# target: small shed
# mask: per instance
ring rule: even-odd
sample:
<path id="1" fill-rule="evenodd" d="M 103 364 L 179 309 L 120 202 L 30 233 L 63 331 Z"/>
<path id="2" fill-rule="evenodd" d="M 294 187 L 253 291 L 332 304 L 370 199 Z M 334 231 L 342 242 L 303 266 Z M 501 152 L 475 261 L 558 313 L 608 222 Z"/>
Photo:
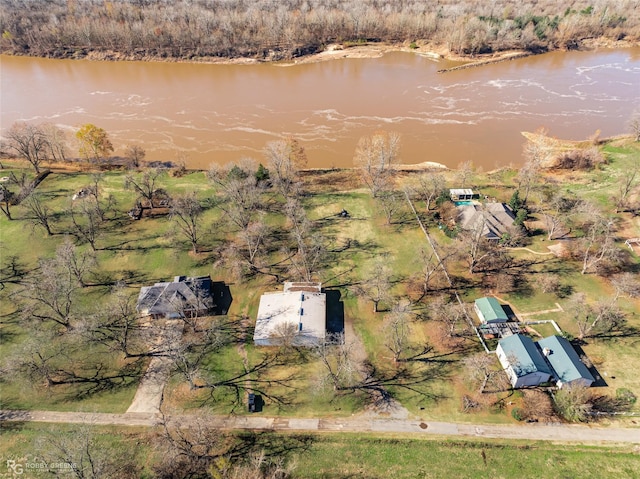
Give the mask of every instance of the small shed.
<path id="1" fill-rule="evenodd" d="M 577 353 L 569 341 L 565 338 L 555 335 L 543 339 L 538 341 L 538 345 L 549 363 L 553 369 L 556 381 L 559 388 L 566 384 L 580 384 L 586 387 L 590 387 L 595 380 L 585 365 L 580 359 Z"/>
<path id="2" fill-rule="evenodd" d="M 475 300 L 474 309 L 481 323 L 499 323 L 508 321 L 508 317 L 503 308 L 495 297 L 484 297 Z"/>
<path id="3" fill-rule="evenodd" d="M 465 201 L 472 200 L 474 195 L 473 190 L 469 189 L 449 189 L 451 201 Z"/>
<path id="4" fill-rule="evenodd" d="M 513 388 L 518 388 L 536 386 L 549 381 L 552 376 L 552 371 L 534 342 L 527 336 L 516 334 L 499 340 L 496 350 L 497 356 L 501 364 L 507 373 Z"/>

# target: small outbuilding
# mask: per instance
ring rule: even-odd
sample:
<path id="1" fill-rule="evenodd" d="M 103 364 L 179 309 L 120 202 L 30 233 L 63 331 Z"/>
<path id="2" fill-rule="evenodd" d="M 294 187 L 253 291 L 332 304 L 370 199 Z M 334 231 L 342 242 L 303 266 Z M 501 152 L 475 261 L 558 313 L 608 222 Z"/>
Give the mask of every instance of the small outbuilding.
<path id="1" fill-rule="evenodd" d="M 508 317 L 503 308 L 495 297 L 484 297 L 475 300 L 474 306 L 474 310 L 482 323 L 499 323 L 508 321 Z"/>
<path id="2" fill-rule="evenodd" d="M 577 353 L 569 341 L 565 338 L 556 335 L 542 339 L 537 343 L 541 350 L 543 355 L 552 367 L 557 386 L 561 389 L 563 385 L 570 384 L 579 384 L 586 387 L 590 387 L 595 380 L 585 365 L 580 359 Z"/>
<path id="3" fill-rule="evenodd" d="M 546 361 L 534 342 L 527 336 L 516 334 L 500 340 L 496 349 L 496 353 L 500 362 L 507 374 L 513 388 L 517 388 L 537 386 L 550 380 L 553 374 L 551 368 Z"/>
<path id="4" fill-rule="evenodd" d="M 450 189 L 449 191 L 450 197 L 452 201 L 468 201 L 473 199 L 474 195 L 473 190 L 469 189 Z"/>
<path id="5" fill-rule="evenodd" d="M 287 342 L 295 346 L 313 346 L 321 343 L 325 340 L 326 332 L 326 294 L 322 292 L 321 283 L 304 283 L 286 282 L 282 292 L 272 292 L 263 294 L 260 299 L 256 324 L 254 332 L 254 343 L 258 346 L 278 346 Z"/>

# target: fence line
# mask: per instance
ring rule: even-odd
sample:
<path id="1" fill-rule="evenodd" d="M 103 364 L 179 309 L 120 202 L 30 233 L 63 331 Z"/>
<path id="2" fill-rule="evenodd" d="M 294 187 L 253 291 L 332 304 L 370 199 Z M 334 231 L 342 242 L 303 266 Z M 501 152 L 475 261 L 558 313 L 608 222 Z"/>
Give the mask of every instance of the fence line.
<path id="1" fill-rule="evenodd" d="M 408 203 L 415 216 L 417 221 L 434 253 L 435 256 L 444 273 L 450 287 L 453 291 L 457 301 L 462 307 L 463 313 L 469 324 L 477 336 L 485 350 L 486 353 L 492 353 L 495 351 L 490 351 L 481 335 L 468 314 L 466 308 L 457 291 L 453 286 L 453 283 L 443 262 L 440 257 L 428 232 L 420 218 L 411 200 L 407 190 L 405 188 L 404 193 Z"/>

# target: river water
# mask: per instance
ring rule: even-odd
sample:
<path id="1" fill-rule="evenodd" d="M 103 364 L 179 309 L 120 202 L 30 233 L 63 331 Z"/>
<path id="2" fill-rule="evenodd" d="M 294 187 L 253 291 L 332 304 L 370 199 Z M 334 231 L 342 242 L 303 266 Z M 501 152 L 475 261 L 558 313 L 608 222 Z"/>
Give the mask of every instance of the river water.
<path id="1" fill-rule="evenodd" d="M 127 144 L 140 144 L 147 150 L 147 160 L 184 160 L 188 167 L 205 168 L 212 162 L 225 163 L 247 156 L 263 162 L 261 150 L 267 142 L 289 136 L 297 138 L 306 149 L 310 167 L 350 167 L 358 139 L 382 129 L 402 134 L 401 161 L 406 164 L 434 161 L 453 167 L 468 160 L 485 169 L 520 163 L 524 139 L 519 132 L 545 127 L 553 137 L 583 140 L 600 128 L 603 137 L 627 132 L 626 125 L 634 110 L 640 108 L 640 48 L 591 52 L 558 52 L 441 74 L 436 70 L 453 65 L 410 53 L 393 52 L 372 59 L 343 59 L 289 66 L 269 64 L 236 65 L 56 60 L 0 56 L 0 127 L 4 131 L 15 121 L 53 122 L 69 130 L 69 138 L 82 123 L 94 123 L 108 132 L 119 155 Z"/>

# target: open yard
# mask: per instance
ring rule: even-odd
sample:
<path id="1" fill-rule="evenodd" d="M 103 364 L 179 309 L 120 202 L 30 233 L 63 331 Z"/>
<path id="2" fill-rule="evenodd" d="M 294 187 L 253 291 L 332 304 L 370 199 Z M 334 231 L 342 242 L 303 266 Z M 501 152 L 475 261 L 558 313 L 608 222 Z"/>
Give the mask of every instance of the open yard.
<path id="1" fill-rule="evenodd" d="M 403 195 L 398 193 L 395 204 L 386 206 L 360 186 L 354 172 L 346 170 L 314 171 L 303 174 L 300 203 L 314 239 L 322 245 L 322 252 L 313 266 L 312 277 L 334 292 L 343 315 L 345 342 L 350 348 L 354 378 L 341 378 L 342 386 L 333 387 L 328 372 L 317 352 L 254 348 L 251 339 L 260 294 L 281 289 L 282 281 L 295 278 L 300 245 L 295 244 L 284 198 L 268 187 L 261 192 L 260 217 L 270 230 L 251 269 L 239 270 L 243 252 L 228 249 L 242 238 L 218 187 L 209 182 L 202 171 L 175 177 L 162 173 L 157 182 L 170 196 L 194 191 L 202 207 L 197 253 L 161 208 L 135 222 L 124 213 L 135 204 L 136 194 L 125 188 L 125 172 L 106 171 L 100 181 L 100 198 L 112 197 L 115 205 L 95 237 L 95 253 L 79 232 L 69 211 L 80 203 L 70 197 L 96 180 L 89 172 L 54 171 L 36 188 L 51 214 L 52 235 L 48 235 L 26 204 L 11 207 L 14 220 L 0 219 L 3 263 L 2 336 L 3 377 L 1 407 L 124 412 L 130 403 L 149 357 L 126 357 L 105 342 L 70 348 L 48 365 L 25 361 L 35 354 L 55 354 L 60 326 L 23 313 L 27 285 L 37 279 L 39 260 L 55 257 L 57 248 L 70 238 L 78 252 L 96 257 L 83 287 L 73 288 L 73 328 L 63 335 L 77 346 L 94 318 L 109 310 L 116 283 L 134 302 L 140 287 L 180 275 L 205 275 L 228 284 L 232 298 L 228 313 L 211 323 L 226 328 L 227 345 L 209 353 L 199 364 L 195 385 L 236 376 L 244 378 L 237 386 L 190 388 L 183 374 L 175 372 L 165 391 L 165 407 L 181 411 L 204 406 L 217 413 L 244 413 L 244 391 L 259 383 L 265 388 L 264 411 L 299 416 L 348 415 L 371 411 L 385 414 L 384 402 L 405 408 L 405 413 L 457 421 L 512 422 L 509 392 L 483 395 L 483 407 L 473 413 L 462 412 L 462 397 L 476 392 L 461 360 L 481 350 L 478 341 L 462 322 L 448 324 L 443 318 L 456 290 L 469 305 L 478 296 L 495 294 L 528 320 L 554 319 L 571 338 L 578 334 L 571 312 L 571 294 L 582 292 L 590 305 L 611 297 L 614 292 L 609 276 L 580 273 L 580 262 L 549 255 L 544 232 L 534 233 L 525 248 L 504 250 L 510 264 L 505 274 L 517 277 L 507 288 L 496 282 L 499 272 L 489 270 L 471 273 L 464 259 L 463 240 L 447 237 L 419 197 L 414 200 L 441 254 L 448 255 L 446 264 L 455 284 L 451 289 L 434 265 L 431 249 Z M 619 388 L 640 392 L 633 366 L 640 327 L 640 302 L 624 296 L 618 301 L 625 316 L 625 332 L 584 338 L 581 347 L 608 385 L 597 393 L 614 395 Z M 594 171 L 572 176 L 572 183 L 560 186 L 605 205 L 620 169 L 627 168 L 640 154 L 634 146 L 605 146 L 610 162 Z M 514 175 L 508 170 L 473 177 L 480 191 L 507 202 L 514 190 Z M 46 374 L 64 369 L 69 364 L 83 364 L 90 356 L 95 371 L 76 371 L 63 382 L 40 387 Z M 620 245 L 627 269 L 637 273 L 639 258 Z M 396 192 L 415 182 L 416 172 L 402 173 L 395 183 Z M 542 291 L 540 278 L 556 274 L 559 285 L 554 291 Z M 634 231 L 631 217 L 620 213 L 616 217 L 620 231 Z M 280 360 L 261 371 L 251 369 L 272 354 Z M 86 378 L 102 370 L 112 371 L 113 378 L 103 382 Z M 456 172 L 443 172 L 447 186 L 456 186 Z M 555 332 L 546 324 L 535 328 L 542 337 Z M 22 164 L 6 162 L 5 171 L 21 172 Z M 395 342 L 399 323 L 405 332 L 402 346 Z M 425 280 L 425 271 L 431 269 L 432 278 Z"/>

